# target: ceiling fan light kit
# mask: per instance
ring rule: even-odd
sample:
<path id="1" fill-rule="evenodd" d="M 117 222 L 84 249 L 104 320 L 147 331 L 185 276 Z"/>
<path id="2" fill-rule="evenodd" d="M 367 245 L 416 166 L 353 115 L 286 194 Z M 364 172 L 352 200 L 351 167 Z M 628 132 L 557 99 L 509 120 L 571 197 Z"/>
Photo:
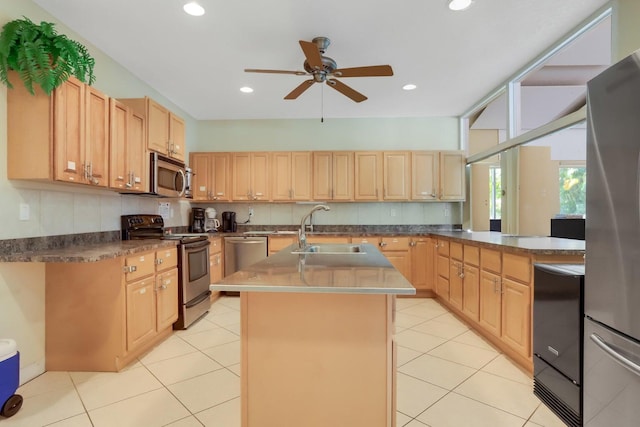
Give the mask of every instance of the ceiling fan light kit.
<path id="1" fill-rule="evenodd" d="M 311 76 L 311 79 L 304 81 L 283 98 L 287 100 L 293 100 L 297 98 L 315 83 L 324 83 L 356 102 L 362 102 L 368 98 L 335 78 L 358 77 L 393 76 L 393 71 L 390 65 L 369 66 L 339 69 L 335 60 L 323 55 L 330 44 L 330 40 L 326 37 L 316 37 L 311 42 L 300 40 L 299 43 L 306 59 L 303 64 L 304 71 L 252 69 L 245 69 L 246 72 L 277 74 L 287 74 Z"/>

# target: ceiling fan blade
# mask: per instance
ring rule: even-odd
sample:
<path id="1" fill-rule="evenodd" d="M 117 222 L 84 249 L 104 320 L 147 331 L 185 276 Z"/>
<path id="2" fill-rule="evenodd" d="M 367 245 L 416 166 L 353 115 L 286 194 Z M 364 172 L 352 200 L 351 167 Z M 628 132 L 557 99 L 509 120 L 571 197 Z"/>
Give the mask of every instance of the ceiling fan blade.
<path id="1" fill-rule="evenodd" d="M 302 49 L 306 58 L 307 62 L 312 69 L 322 69 L 323 65 L 321 55 L 317 45 L 314 43 L 301 40 L 299 42 Z"/>
<path id="2" fill-rule="evenodd" d="M 332 74 L 338 77 L 363 77 L 386 76 L 393 76 L 393 71 L 390 65 L 379 65 L 377 66 L 371 66 L 348 68 L 336 69 Z"/>
<path id="3" fill-rule="evenodd" d="M 327 79 L 327 84 L 331 87 L 340 92 L 354 101 L 359 103 L 367 99 L 367 97 L 348 86 L 341 82 L 335 79 Z"/>
<path id="4" fill-rule="evenodd" d="M 314 79 L 310 79 L 303 82 L 292 91 L 286 96 L 283 98 L 287 100 L 292 100 L 297 98 L 298 97 L 305 91 L 314 83 Z"/>
<path id="5" fill-rule="evenodd" d="M 258 69 L 244 69 L 245 72 L 260 73 L 282 74 L 304 75 L 307 75 L 307 73 L 303 71 L 298 71 L 280 70 Z"/>

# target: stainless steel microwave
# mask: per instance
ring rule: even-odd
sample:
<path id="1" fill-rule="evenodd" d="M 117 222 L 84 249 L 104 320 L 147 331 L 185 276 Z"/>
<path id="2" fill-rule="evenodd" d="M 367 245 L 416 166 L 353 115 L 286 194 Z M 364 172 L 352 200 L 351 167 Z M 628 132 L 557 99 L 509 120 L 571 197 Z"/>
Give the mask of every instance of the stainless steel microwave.
<path id="1" fill-rule="evenodd" d="M 150 166 L 150 192 L 155 195 L 167 197 L 184 197 L 187 184 L 187 179 L 185 171 L 185 164 L 178 161 L 155 153 L 151 153 Z"/>

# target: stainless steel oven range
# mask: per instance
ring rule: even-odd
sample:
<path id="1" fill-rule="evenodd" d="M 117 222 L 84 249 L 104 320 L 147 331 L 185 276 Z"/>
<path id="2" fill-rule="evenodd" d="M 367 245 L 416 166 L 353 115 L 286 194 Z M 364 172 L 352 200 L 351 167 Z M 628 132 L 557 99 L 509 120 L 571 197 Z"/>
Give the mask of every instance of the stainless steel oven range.
<path id="1" fill-rule="evenodd" d="M 177 246 L 178 254 L 179 289 L 178 301 L 179 305 L 179 318 L 173 326 L 174 329 L 186 329 L 194 322 L 207 313 L 210 307 L 210 297 L 211 293 L 209 289 L 210 281 L 209 242 L 206 234 L 191 233 L 181 234 L 165 234 L 163 217 L 159 215 L 142 214 L 138 215 L 121 215 L 121 226 L 122 240 L 147 239 L 172 239 L 180 241 Z"/>

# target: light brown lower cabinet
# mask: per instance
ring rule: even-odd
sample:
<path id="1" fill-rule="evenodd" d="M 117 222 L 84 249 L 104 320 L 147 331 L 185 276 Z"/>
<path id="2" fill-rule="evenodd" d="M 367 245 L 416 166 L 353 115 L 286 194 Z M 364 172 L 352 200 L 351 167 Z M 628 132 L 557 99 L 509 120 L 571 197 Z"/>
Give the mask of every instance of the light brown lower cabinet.
<path id="1" fill-rule="evenodd" d="M 390 237 L 386 236 L 380 238 L 380 242 L 379 246 L 382 253 L 390 262 L 407 280 L 412 281 L 411 272 L 411 268 L 410 237 Z"/>
<path id="2" fill-rule="evenodd" d="M 501 337 L 501 307 L 500 276 L 494 273 L 484 270 L 480 272 L 479 307 L 479 324 L 486 330 L 497 337 Z"/>
<path id="3" fill-rule="evenodd" d="M 82 371 L 118 371 L 170 335 L 178 313 L 177 248 L 171 247 L 95 262 L 71 263 L 47 263 L 45 269 L 45 370 Z"/>
<path id="4" fill-rule="evenodd" d="M 223 240 L 221 237 L 214 237 L 209 237 L 210 247 L 209 263 L 210 265 L 210 279 L 211 283 L 219 282 L 224 277 L 223 266 L 223 250 L 222 252 Z M 220 294 L 220 291 L 212 291 L 211 298 L 212 301 L 218 298 Z"/>
<path id="5" fill-rule="evenodd" d="M 434 264 L 435 243 L 431 237 L 412 237 L 410 242 L 411 252 L 411 283 L 416 289 L 416 296 L 432 296 L 434 289 Z"/>

